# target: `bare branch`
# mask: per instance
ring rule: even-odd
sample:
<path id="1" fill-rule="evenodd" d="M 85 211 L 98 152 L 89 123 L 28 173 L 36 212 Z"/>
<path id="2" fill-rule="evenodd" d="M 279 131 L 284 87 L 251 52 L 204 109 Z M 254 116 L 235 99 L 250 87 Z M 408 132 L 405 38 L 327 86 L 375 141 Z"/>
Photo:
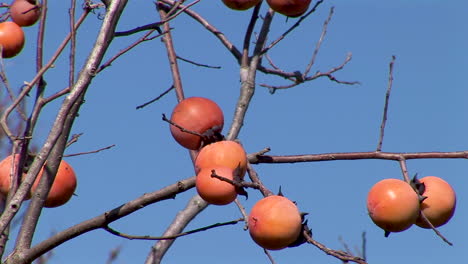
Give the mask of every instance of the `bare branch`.
<path id="1" fill-rule="evenodd" d="M 468 159 L 468 151 L 448 152 L 418 152 L 406 153 L 380 152 L 375 151 L 373 152 L 354 152 L 332 153 L 314 154 L 292 155 L 279 156 L 261 155 L 248 155 L 249 162 L 253 164 L 266 163 L 286 163 L 309 162 L 345 160 L 375 159 L 390 160 L 399 161 L 403 158 L 407 160 L 412 159 Z"/>

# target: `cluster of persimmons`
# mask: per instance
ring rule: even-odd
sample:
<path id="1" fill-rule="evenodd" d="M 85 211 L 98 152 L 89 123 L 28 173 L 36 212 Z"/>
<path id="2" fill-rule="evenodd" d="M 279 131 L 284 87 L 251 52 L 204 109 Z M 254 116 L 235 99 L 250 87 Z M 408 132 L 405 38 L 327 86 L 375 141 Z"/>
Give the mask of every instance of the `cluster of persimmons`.
<path id="1" fill-rule="evenodd" d="M 397 179 L 385 179 L 375 184 L 368 193 L 367 206 L 369 214 L 374 223 L 385 231 L 386 237 L 391 232 L 400 232 L 408 229 L 414 224 L 423 228 L 430 228 L 430 226 L 423 218 L 421 211 L 427 219 L 434 227 L 438 227 L 448 222 L 452 217 L 454 213 L 456 205 L 456 196 L 454 191 L 450 184 L 438 177 L 432 176 L 427 176 L 420 179 L 414 178 L 409 184 L 405 181 Z"/>
<path id="2" fill-rule="evenodd" d="M 25 42 L 25 38 L 24 33 L 21 27 L 26 27 L 34 25 L 39 19 L 41 14 L 40 5 L 34 0 L 14 0 L 9 7 L 10 17 L 12 21 L 5 21 L 0 23 L 0 41 L 1 53 L 3 58 L 10 58 L 15 56 L 21 52 Z M 73 195 L 77 185 L 76 175 L 73 169 L 67 162 L 62 160 L 58 168 L 57 174 L 46 199 L 44 203 L 44 207 L 58 207 L 68 202 Z M 6 199 L 12 185 L 11 183 L 14 175 L 22 175 L 21 178 L 24 178 L 30 165 L 34 159 L 34 155 L 27 155 L 27 157 L 21 173 L 17 173 L 20 157 L 18 153 L 7 157 L 0 161 L 0 197 Z M 33 184 L 30 191 L 27 196 L 28 200 L 35 193 L 46 166 L 44 166 Z"/>
<path id="3" fill-rule="evenodd" d="M 15 56 L 21 52 L 25 43 L 25 35 L 21 27 L 26 27 L 34 25 L 39 20 L 41 12 L 40 7 L 36 2 L 36 0 L 14 0 L 10 6 L 10 17 L 12 21 L 5 21 L 0 23 L 0 39 L 1 53 L 3 58 L 10 58 Z"/>
<path id="4" fill-rule="evenodd" d="M 196 182 L 196 189 L 198 193 L 206 202 L 216 205 L 226 205 L 234 201 L 238 194 L 245 194 L 245 190 L 237 184 L 242 182 L 247 170 L 247 157 L 244 148 L 237 141 L 224 140 L 221 133 L 224 123 L 223 113 L 219 106 L 210 99 L 199 97 L 191 97 L 181 101 L 174 109 L 170 121 L 170 131 L 175 140 L 184 147 L 191 150 L 200 150 L 195 160 Z M 248 224 L 250 235 L 257 244 L 266 249 L 278 250 L 289 246 L 297 241 L 301 233 L 302 227 L 302 217 L 296 205 L 288 199 L 280 195 L 273 195 L 262 199 L 254 205 L 249 215 Z"/>
<path id="5" fill-rule="evenodd" d="M 238 194 L 245 194 L 245 190 L 241 187 L 247 167 L 247 158 L 243 146 L 235 141 L 225 140 L 221 133 L 224 123 L 223 113 L 219 106 L 210 99 L 199 97 L 191 97 L 181 101 L 174 109 L 169 121 L 171 134 L 180 145 L 191 150 L 200 150 L 195 160 L 196 182 L 196 189 L 198 193 L 206 202 L 216 205 L 225 205 L 234 201 Z M 368 195 L 367 204 L 369 214 L 374 223 L 385 231 L 387 236 L 390 232 L 399 232 L 407 229 L 414 224 L 424 228 L 430 227 L 421 215 L 421 211 L 435 228 L 448 222 L 454 213 L 456 202 L 455 192 L 449 184 L 440 178 L 431 176 L 420 179 L 414 178 L 410 184 L 402 180 L 394 179 L 384 179 L 373 186 Z M 250 235 L 257 244 L 266 249 L 277 250 L 290 246 L 294 246 L 303 241 L 302 231 L 306 228 L 302 215 L 294 203 L 281 195 L 271 195 L 258 201 L 252 208 L 247 220 Z"/>

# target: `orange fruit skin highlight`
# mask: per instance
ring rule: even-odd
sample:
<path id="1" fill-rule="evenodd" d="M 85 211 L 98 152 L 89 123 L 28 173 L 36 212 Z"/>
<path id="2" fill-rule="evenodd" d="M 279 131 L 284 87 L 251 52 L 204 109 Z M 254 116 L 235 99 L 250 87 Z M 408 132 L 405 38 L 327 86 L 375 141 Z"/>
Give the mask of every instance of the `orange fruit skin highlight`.
<path id="1" fill-rule="evenodd" d="M 297 240 L 302 229 L 302 219 L 299 211 L 296 205 L 288 199 L 282 196 L 273 195 L 260 200 L 253 206 L 248 219 L 249 232 L 252 238 L 257 244 L 263 248 L 271 250 L 280 250 L 290 245 Z"/>
<path id="2" fill-rule="evenodd" d="M 77 182 L 76 175 L 73 169 L 66 161 L 62 160 L 60 164 L 55 178 L 48 195 L 45 201 L 44 206 L 49 208 L 56 207 L 63 205 L 69 201 L 73 195 L 75 190 L 77 186 Z M 44 168 L 39 172 L 39 175 L 31 188 L 31 192 L 34 192 L 36 189 L 40 179 L 42 176 Z"/>
<path id="3" fill-rule="evenodd" d="M 267 2 L 271 9 L 275 10 L 274 11 L 289 17 L 296 17 L 300 16 L 306 12 L 309 7 L 311 0 L 267 0 Z"/>
<path id="4" fill-rule="evenodd" d="M 35 8 L 36 6 L 32 0 L 28 1 L 29 0 L 15 0 L 10 7 L 10 13 L 12 21 L 21 27 L 25 27 L 34 25 L 39 19 L 41 12 L 39 8 Z"/>
<path id="5" fill-rule="evenodd" d="M 15 56 L 20 53 L 23 47 L 25 42 L 25 38 L 24 33 L 20 26 L 15 23 L 10 21 L 0 22 L 0 44 L 2 47 L 2 54 L 3 58 L 10 58 Z"/>
<path id="6" fill-rule="evenodd" d="M 212 128 L 216 127 L 215 131 L 221 133 L 224 123 L 224 117 L 221 108 L 213 101 L 209 99 L 201 97 L 191 97 L 183 100 L 174 108 L 171 117 L 171 121 L 188 130 L 202 134 Z M 188 149 L 197 150 L 200 148 L 202 141 L 202 137 L 185 132 L 183 132 L 175 126 L 170 125 L 170 130 L 173 137 L 179 144 Z"/>
<path id="7" fill-rule="evenodd" d="M 232 202 L 236 199 L 237 195 L 234 185 L 211 176 L 212 174 L 212 170 L 215 170 L 216 175 L 223 177 L 230 180 L 233 180 L 233 171 L 231 168 L 223 167 L 214 167 L 212 168 L 205 168 L 200 170 L 196 177 L 196 188 L 199 195 L 207 202 L 211 204 L 218 205 L 226 205 Z"/>
<path id="8" fill-rule="evenodd" d="M 220 166 L 230 168 L 234 171 L 239 165 L 240 171 L 239 171 L 241 178 L 245 175 L 247 167 L 247 156 L 245 151 L 243 147 L 238 143 L 234 141 L 228 141 L 226 140 L 213 143 L 206 146 L 201 149 L 196 159 L 195 164 L 196 171 L 199 171 L 200 169 Z"/>
<path id="9" fill-rule="evenodd" d="M 240 10 L 240 11 L 249 9 L 261 2 L 263 0 L 222 0 L 225 5 L 230 8 L 234 10 Z"/>
<path id="10" fill-rule="evenodd" d="M 420 182 L 425 183 L 425 191 L 422 195 L 427 197 L 421 204 L 421 210 L 432 224 L 435 228 L 444 225 L 451 219 L 454 214 L 456 206 L 456 196 L 455 192 L 449 183 L 438 177 L 434 176 L 428 176 L 420 179 Z M 423 220 L 420 216 L 417 218 L 416 225 L 423 228 L 431 228 Z"/>
<path id="11" fill-rule="evenodd" d="M 406 230 L 414 224 L 419 214 L 419 201 L 418 196 L 411 186 L 404 181 L 397 179 L 384 179 L 374 185 L 368 193 L 367 202 L 367 207 L 370 217 L 376 225 L 388 232 L 400 232 Z"/>

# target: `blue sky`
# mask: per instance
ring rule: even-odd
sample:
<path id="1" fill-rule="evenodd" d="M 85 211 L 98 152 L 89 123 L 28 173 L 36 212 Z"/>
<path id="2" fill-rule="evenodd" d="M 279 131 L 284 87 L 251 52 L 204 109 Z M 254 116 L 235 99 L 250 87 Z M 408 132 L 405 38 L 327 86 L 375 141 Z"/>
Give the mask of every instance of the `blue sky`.
<path id="1" fill-rule="evenodd" d="M 295 31 L 272 50 L 270 55 L 277 65 L 289 71 L 305 69 L 330 8 L 335 6 L 335 13 L 312 72 L 323 71 L 342 63 L 348 52 L 353 53 L 353 60 L 335 76 L 340 80 L 359 81 L 361 85 L 347 86 L 321 79 L 270 95 L 267 89 L 258 86 L 239 138 L 249 153 L 271 146 L 271 155 L 308 154 L 339 152 L 372 151 L 376 148 L 388 76 L 388 65 L 392 55 L 396 56 L 393 88 L 383 152 L 459 151 L 468 149 L 465 100 L 468 96 L 466 73 L 468 62 L 466 26 L 468 4 L 464 1 L 393 1 L 389 2 L 328 0 Z M 83 152 L 115 144 L 116 148 L 97 154 L 67 158 L 79 176 L 77 195 L 64 207 L 44 210 L 35 239 L 37 243 L 51 234 L 93 217 L 137 197 L 193 175 L 189 154 L 171 138 L 167 124 L 161 121 L 161 113 L 169 114 L 176 103 L 174 92 L 144 109 L 134 110 L 137 106 L 157 96 L 172 84 L 164 46 L 158 39 L 143 44 L 124 56 L 94 79 L 72 133 L 84 133 L 79 142 L 68 148 L 67 153 Z M 402 178 L 398 163 L 393 161 L 362 160 L 291 164 L 265 164 L 254 166 L 267 187 L 275 191 L 281 186 L 285 195 L 296 202 L 302 211 L 306 211 L 315 239 L 332 248 L 341 249 L 340 236 L 352 248 L 361 244 L 361 232 L 367 232 L 367 254 L 369 263 L 454 263 L 464 260 L 468 234 L 464 224 L 468 216 L 466 205 L 468 163 L 464 160 L 412 160 L 407 162 L 410 174 L 436 175 L 451 183 L 457 193 L 458 207 L 453 220 L 439 229 L 455 246 L 447 246 L 431 231 L 415 227 L 384 239 L 383 232 L 373 224 L 367 214 L 365 200 L 369 187 L 383 178 Z M 183 15 L 172 22 L 176 50 L 180 56 L 211 65 L 222 66 L 220 70 L 201 68 L 179 62 L 186 96 L 203 96 L 215 100 L 226 114 L 225 133 L 230 125 L 239 90 L 238 65 L 220 43 L 199 25 Z M 207 231 L 178 239 L 166 256 L 165 263 L 269 263 L 268 259 L 243 229 L 242 224 Z M 122 251 L 115 263 L 143 263 L 153 241 L 129 241 L 98 230 L 84 235 L 56 248 L 51 263 L 104 263 L 111 249 L 121 245 Z M 195 192 L 194 188 L 174 199 L 149 206 L 110 225 L 123 232 L 140 235 L 160 235 Z M 240 46 L 251 11 L 239 12 L 230 10 L 219 1 L 202 1 L 193 8 L 224 33 L 235 45 Z M 18 87 L 34 75 L 34 47 L 36 28 L 27 28 L 27 45 L 22 54 L 5 62 L 11 85 Z M 68 0 L 50 4 L 46 54 L 50 56 L 67 31 L 67 16 Z M 310 245 L 271 252 L 277 263 L 341 263 Z M 159 20 L 150 1 L 130 1 L 118 29 L 125 30 Z M 210 206 L 189 225 L 189 229 L 240 218 L 239 210 L 233 204 L 226 206 Z M 78 32 L 78 65 L 82 64 L 94 40 L 100 21 L 92 15 Z M 50 94 L 67 86 L 67 56 L 63 55 L 46 77 Z M 36 143 L 39 147 L 45 139 L 60 101 L 47 107 L 37 129 Z M 276 13 L 269 40 L 274 40 L 294 22 Z M 138 37 L 134 36 L 116 40 L 108 52 L 108 58 Z M 257 83 L 287 84 L 284 79 L 259 73 Z M 261 196 L 251 189 L 248 200 L 240 199 L 248 211 Z M 264 2 L 261 13 L 265 14 L 267 6 Z"/>

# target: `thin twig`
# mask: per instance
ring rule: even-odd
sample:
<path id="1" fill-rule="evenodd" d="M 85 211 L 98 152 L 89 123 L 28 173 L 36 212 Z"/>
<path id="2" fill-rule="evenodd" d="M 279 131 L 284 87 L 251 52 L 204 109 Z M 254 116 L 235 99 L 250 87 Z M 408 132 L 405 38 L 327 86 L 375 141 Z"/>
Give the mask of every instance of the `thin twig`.
<path id="1" fill-rule="evenodd" d="M 218 227 L 237 224 L 239 222 L 244 221 L 244 218 L 240 218 L 238 219 L 226 222 L 218 223 L 203 227 L 184 232 L 177 234 L 169 236 L 153 236 L 145 235 L 141 236 L 135 235 L 131 235 L 123 233 L 111 228 L 107 225 L 103 227 L 103 229 L 112 234 L 120 237 L 132 240 L 136 239 L 139 240 L 172 240 L 181 237 L 200 232 L 204 231 Z"/>
<path id="2" fill-rule="evenodd" d="M 156 101 L 157 101 L 162 98 L 162 97 L 168 93 L 173 89 L 174 89 L 174 85 L 171 85 L 171 87 L 162 93 L 157 97 L 143 104 L 136 107 L 136 109 L 140 109 L 145 107 L 150 104 L 151 104 Z"/>
<path id="3" fill-rule="evenodd" d="M 324 0 L 320 0 L 315 3 L 315 4 L 308 12 L 299 18 L 293 26 L 292 26 L 281 35 L 267 47 L 263 49 L 261 53 L 264 54 L 268 52 L 271 49 L 283 39 L 296 28 L 300 25 L 302 21 L 306 19 L 310 14 L 314 13 L 323 1 Z"/>
<path id="4" fill-rule="evenodd" d="M 269 252 L 268 250 L 264 249 L 263 250 L 265 254 L 268 258 L 270 260 L 271 264 L 276 264 L 275 260 L 273 258 Z"/>
<path id="5" fill-rule="evenodd" d="M 192 64 L 196 66 L 208 68 L 215 69 L 221 69 L 221 66 L 213 66 L 205 64 L 195 62 L 195 61 L 190 60 L 183 58 L 179 56 L 177 56 L 177 59 L 181 60 L 190 64 Z"/>
<path id="6" fill-rule="evenodd" d="M 117 145 L 113 144 L 112 145 L 95 150 L 86 152 L 75 153 L 71 154 L 63 155 L 63 157 L 70 157 L 82 155 L 98 153 L 99 152 L 110 149 L 116 146 Z"/>
<path id="7" fill-rule="evenodd" d="M 317 241 L 312 238 L 307 232 L 303 232 L 305 238 L 306 238 L 307 242 L 313 245 L 328 255 L 332 256 L 343 261 L 349 262 L 354 262 L 360 264 L 366 264 L 366 261 L 360 257 L 354 256 L 351 255 L 343 251 L 338 250 L 334 250 L 329 248 Z"/>
<path id="8" fill-rule="evenodd" d="M 386 93 L 385 100 L 383 115 L 381 124 L 380 129 L 380 134 L 377 149 L 375 150 L 380 151 L 381 151 L 384 137 L 385 127 L 387 119 L 388 108 L 391 91 L 393 82 L 393 70 L 394 64 L 396 57 L 394 56 L 393 55 L 390 63 L 389 66 L 389 76 L 388 85 Z"/>
<path id="9" fill-rule="evenodd" d="M 330 22 L 332 18 L 334 11 L 334 7 L 331 7 L 329 13 L 329 14 L 323 25 L 322 32 L 319 39 L 316 44 L 311 60 L 304 71 L 303 78 L 306 78 L 315 62 L 317 56 L 323 41 L 327 32 L 328 25 Z"/>

